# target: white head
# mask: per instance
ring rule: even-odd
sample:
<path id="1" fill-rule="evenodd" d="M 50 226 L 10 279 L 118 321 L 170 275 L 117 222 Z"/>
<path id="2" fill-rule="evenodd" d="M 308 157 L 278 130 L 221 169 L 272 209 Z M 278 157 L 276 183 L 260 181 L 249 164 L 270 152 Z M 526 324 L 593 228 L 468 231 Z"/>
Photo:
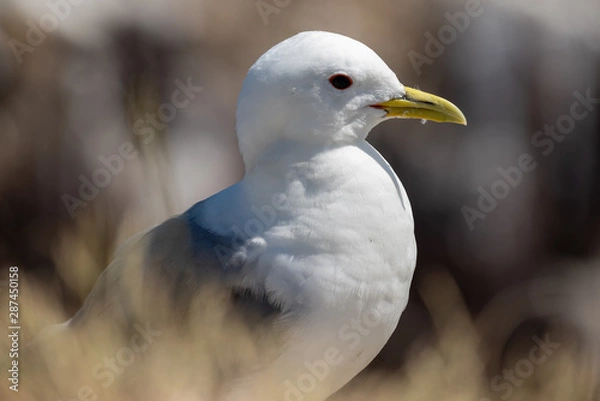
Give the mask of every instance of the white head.
<path id="1" fill-rule="evenodd" d="M 438 121 L 465 123 L 464 116 L 454 105 L 440 98 L 403 86 L 393 72 L 375 52 L 360 42 L 341 35 L 327 32 L 303 32 L 283 41 L 266 52 L 250 69 L 244 82 L 237 104 L 237 130 L 240 148 L 247 168 L 260 158 L 264 152 L 281 141 L 308 143 L 324 147 L 350 143 L 364 140 L 372 128 L 384 119 L 393 117 L 428 119 Z"/>

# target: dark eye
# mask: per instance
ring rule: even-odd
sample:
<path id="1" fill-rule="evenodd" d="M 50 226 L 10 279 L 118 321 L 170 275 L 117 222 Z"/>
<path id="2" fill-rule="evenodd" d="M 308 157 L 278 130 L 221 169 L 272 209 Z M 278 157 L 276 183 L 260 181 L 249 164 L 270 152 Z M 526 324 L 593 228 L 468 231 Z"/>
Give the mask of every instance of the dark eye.
<path id="1" fill-rule="evenodd" d="M 344 74 L 335 74 L 329 78 L 329 83 L 330 81 L 331 85 L 337 89 L 342 90 L 346 89 L 352 85 L 353 83 L 352 79 L 348 76 Z"/>

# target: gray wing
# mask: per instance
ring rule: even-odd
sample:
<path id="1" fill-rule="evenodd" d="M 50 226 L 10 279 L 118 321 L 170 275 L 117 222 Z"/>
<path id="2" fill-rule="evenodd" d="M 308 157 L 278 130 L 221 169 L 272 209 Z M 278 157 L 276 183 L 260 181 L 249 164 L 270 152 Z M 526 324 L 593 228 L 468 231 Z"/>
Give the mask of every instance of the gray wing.
<path id="1" fill-rule="evenodd" d="M 95 318 L 111 318 L 123 325 L 148 314 L 168 320 L 176 319 L 178 323 L 185 324 L 194 319 L 194 308 L 201 306 L 205 309 L 220 308 L 236 318 L 247 322 L 255 330 L 262 330 L 260 326 L 271 326 L 281 315 L 281 310 L 261 287 L 249 288 L 241 286 L 245 272 L 253 268 L 247 261 L 237 257 L 233 263 L 227 254 L 235 252 L 231 238 L 216 235 L 190 218 L 190 212 L 170 219 L 149 231 L 132 237 L 117 251 L 114 261 L 105 269 L 81 308 L 69 322 L 70 327 L 78 327 Z M 193 207 L 203 207 L 201 202 Z"/>
<path id="2" fill-rule="evenodd" d="M 241 286 L 245 272 L 254 267 L 240 257 L 223 264 L 223 249 L 234 252 L 230 238 L 221 237 L 192 221 L 188 212 L 128 240 L 117 252 L 114 261 L 105 269 L 81 308 L 65 327 L 58 339 L 71 344 L 69 353 L 58 352 L 67 363 L 87 364 L 76 372 L 94 372 L 107 357 L 118 356 L 120 352 L 140 340 L 140 327 L 147 331 L 160 334 L 146 353 L 136 357 L 152 361 L 159 360 L 160 370 L 171 375 L 191 374 L 211 400 L 228 383 L 277 357 L 286 341 L 290 318 L 269 301 L 268 295 L 260 288 L 245 288 Z M 145 368 L 136 365 L 136 369 L 126 369 L 119 380 L 131 375 L 133 380 L 141 380 Z M 201 381 L 212 377 L 210 383 Z"/>
<path id="3" fill-rule="evenodd" d="M 215 399 L 232 382 L 277 357 L 285 341 L 289 317 L 271 304 L 261 289 L 241 287 L 245 273 L 254 267 L 239 257 L 225 266 L 222 262 L 224 249 L 233 252 L 231 239 L 217 236 L 208 229 L 197 224 L 186 213 L 173 218 L 146 232 L 134 236 L 119 248 L 112 263 L 105 269 L 81 308 L 70 321 L 47 330 L 28 350 L 29 382 L 36 383 L 41 399 L 48 399 L 52 393 L 63 399 L 72 399 L 85 383 L 105 399 L 118 399 L 123 384 L 141 393 L 129 399 L 146 399 L 149 386 L 156 385 L 171 390 L 179 382 L 188 392 L 193 388 L 206 399 Z M 155 383 L 157 377 L 170 379 L 164 383 Z"/>

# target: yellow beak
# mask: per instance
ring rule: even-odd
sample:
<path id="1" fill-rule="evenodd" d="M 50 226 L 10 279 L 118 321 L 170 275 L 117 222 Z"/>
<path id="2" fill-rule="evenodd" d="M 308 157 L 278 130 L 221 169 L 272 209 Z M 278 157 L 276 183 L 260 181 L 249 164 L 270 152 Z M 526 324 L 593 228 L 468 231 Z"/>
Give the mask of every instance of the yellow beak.
<path id="1" fill-rule="evenodd" d="M 411 119 L 418 119 L 444 123 L 454 123 L 463 125 L 467 124 L 466 119 L 462 112 L 453 104 L 447 100 L 442 98 L 413 88 L 405 87 L 406 91 L 405 97 L 401 98 L 392 99 L 388 101 L 373 105 L 372 107 L 383 109 L 387 112 L 387 117 Z"/>

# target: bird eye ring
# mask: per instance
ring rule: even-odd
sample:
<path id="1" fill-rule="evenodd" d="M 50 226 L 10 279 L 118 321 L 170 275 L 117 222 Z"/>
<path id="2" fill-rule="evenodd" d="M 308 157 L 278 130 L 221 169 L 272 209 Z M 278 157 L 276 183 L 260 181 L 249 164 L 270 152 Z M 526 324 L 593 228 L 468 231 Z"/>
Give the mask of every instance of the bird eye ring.
<path id="1" fill-rule="evenodd" d="M 350 87 L 353 83 L 352 79 L 347 75 L 345 74 L 333 74 L 329 79 L 329 81 L 333 87 L 339 90 L 344 90 Z"/>

